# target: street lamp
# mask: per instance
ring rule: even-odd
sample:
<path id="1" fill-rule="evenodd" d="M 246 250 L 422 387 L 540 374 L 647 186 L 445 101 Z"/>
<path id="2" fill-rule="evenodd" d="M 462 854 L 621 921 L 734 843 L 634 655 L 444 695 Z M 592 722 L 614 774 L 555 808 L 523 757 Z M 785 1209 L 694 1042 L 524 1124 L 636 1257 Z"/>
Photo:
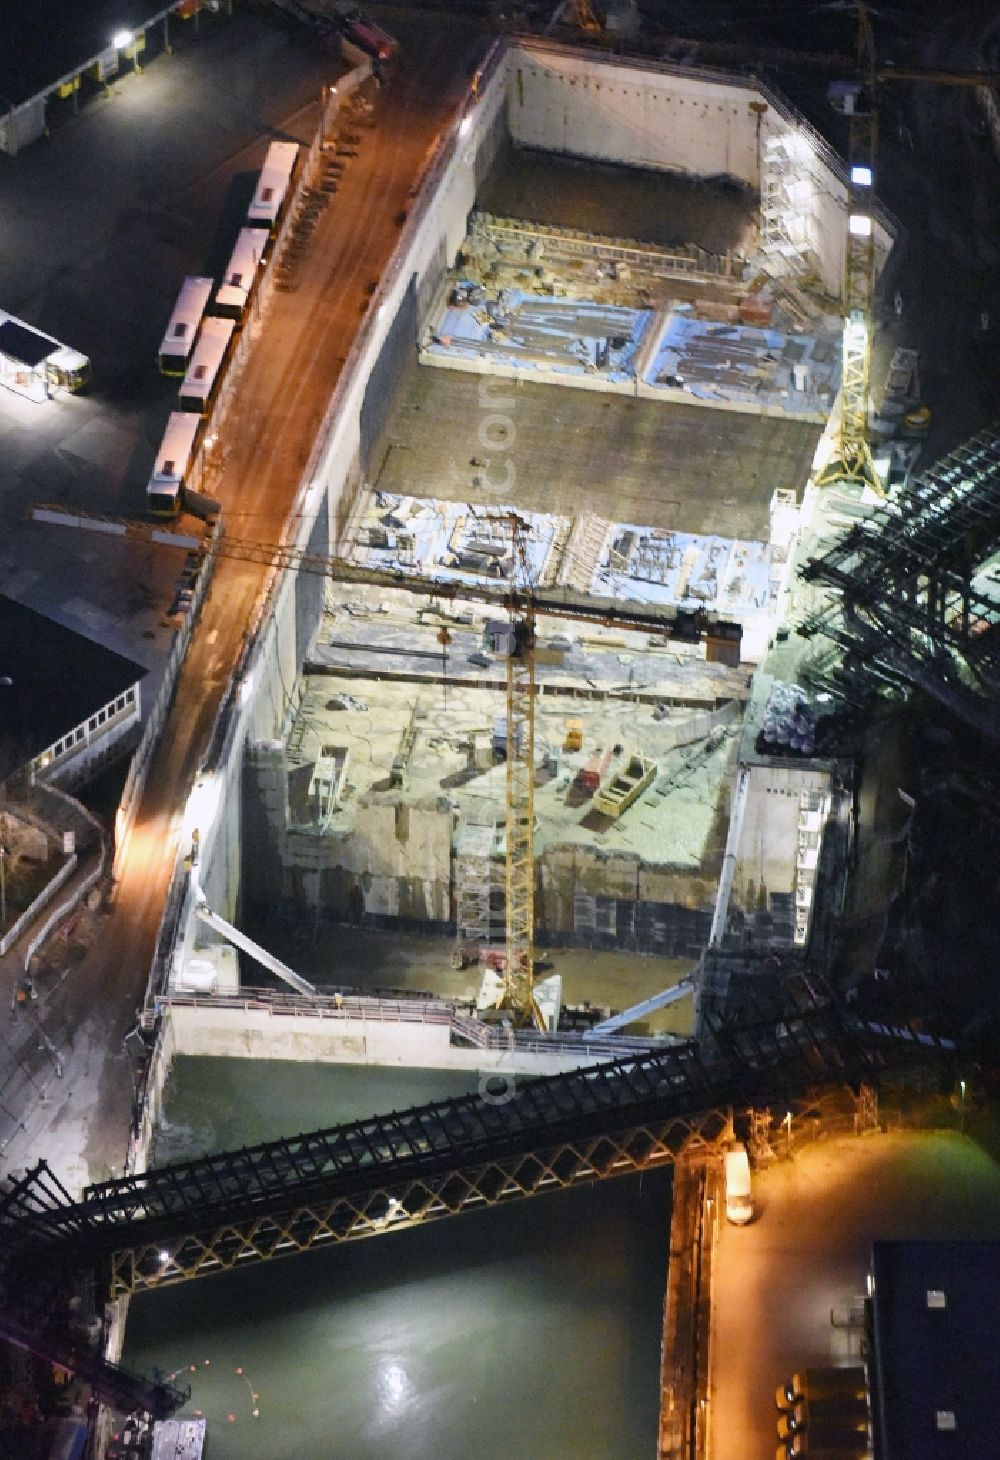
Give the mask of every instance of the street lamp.
<path id="1" fill-rule="evenodd" d="M 960 1133 L 964 1136 L 965 1120 L 965 1105 L 966 1083 L 964 1079 L 959 1080 L 960 1096 Z"/>
<path id="2" fill-rule="evenodd" d="M 792 1118 L 792 1111 L 787 1111 L 784 1123 L 786 1130 L 786 1143 L 789 1154 L 791 1150 Z"/>
<path id="3" fill-rule="evenodd" d="M 131 44 L 133 38 L 131 32 L 126 29 L 120 29 L 115 31 L 112 37 L 112 45 L 117 50 L 123 50 Z"/>

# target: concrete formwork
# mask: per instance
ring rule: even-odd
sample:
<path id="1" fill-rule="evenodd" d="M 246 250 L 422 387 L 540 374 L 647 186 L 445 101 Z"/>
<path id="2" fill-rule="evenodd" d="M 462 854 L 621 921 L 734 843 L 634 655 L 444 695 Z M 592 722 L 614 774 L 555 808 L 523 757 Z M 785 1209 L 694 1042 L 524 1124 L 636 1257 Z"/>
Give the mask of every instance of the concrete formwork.
<path id="1" fill-rule="evenodd" d="M 754 87 L 735 85 L 729 78 L 707 79 L 701 72 L 684 74 L 631 61 L 595 57 L 593 53 L 531 45 L 520 47 L 512 54 L 508 109 L 510 132 L 516 144 L 621 163 L 634 167 L 664 169 L 702 176 L 729 176 L 755 189 L 759 180 L 756 115 L 749 108 L 758 97 Z"/>

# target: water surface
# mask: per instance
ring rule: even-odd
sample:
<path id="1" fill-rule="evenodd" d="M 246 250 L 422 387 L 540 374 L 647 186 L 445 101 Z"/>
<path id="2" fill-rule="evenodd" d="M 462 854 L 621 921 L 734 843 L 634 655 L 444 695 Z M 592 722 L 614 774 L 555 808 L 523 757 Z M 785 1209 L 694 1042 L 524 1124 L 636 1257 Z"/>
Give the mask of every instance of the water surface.
<path id="1" fill-rule="evenodd" d="M 210 1460 L 523 1460 L 647 1460 L 656 1453 L 660 1330 L 669 1220 L 669 1175 L 658 1173 L 539 1198 L 172 1287 L 135 1299 L 130 1310 L 125 1363 L 174 1371 L 193 1387 L 188 1412 L 201 1408 L 209 1420 Z M 168 1101 L 169 1139 L 160 1145 L 176 1159 L 213 1144 L 242 1144 L 458 1092 L 467 1081 L 448 1074 L 254 1061 L 181 1059 Z"/>

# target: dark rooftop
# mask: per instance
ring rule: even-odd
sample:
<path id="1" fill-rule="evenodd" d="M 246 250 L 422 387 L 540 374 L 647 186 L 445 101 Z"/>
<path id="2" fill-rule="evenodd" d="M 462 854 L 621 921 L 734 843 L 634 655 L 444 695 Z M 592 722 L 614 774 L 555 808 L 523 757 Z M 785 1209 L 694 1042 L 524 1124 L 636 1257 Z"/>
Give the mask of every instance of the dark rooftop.
<path id="1" fill-rule="evenodd" d="M 25 102 L 69 75 L 73 75 L 111 46 L 111 37 L 120 30 L 137 31 L 174 7 L 163 0 L 2 0 L 0 55 L 0 107 L 5 109 Z"/>
<path id="2" fill-rule="evenodd" d="M 873 1412 L 878 1460 L 956 1460 L 996 1453 L 996 1399 L 997 1355 L 1000 1350 L 1000 1243 L 948 1242 L 876 1242 L 873 1249 Z"/>
<path id="3" fill-rule="evenodd" d="M 0 779 L 8 776 L 145 676 L 145 668 L 92 640 L 0 594 Z"/>
<path id="4" fill-rule="evenodd" d="M 51 339 L 14 320 L 6 320 L 0 326 L 0 354 L 33 368 L 55 351 L 58 347 Z"/>

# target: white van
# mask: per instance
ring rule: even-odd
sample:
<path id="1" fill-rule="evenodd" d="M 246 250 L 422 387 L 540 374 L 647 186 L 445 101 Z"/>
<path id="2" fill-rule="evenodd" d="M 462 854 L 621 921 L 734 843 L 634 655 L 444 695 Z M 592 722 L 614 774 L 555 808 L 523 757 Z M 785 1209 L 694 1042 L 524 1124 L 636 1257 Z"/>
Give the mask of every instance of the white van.
<path id="1" fill-rule="evenodd" d="M 724 1160 L 725 1182 L 726 1215 L 731 1224 L 744 1225 L 752 1220 L 754 1213 L 749 1162 L 745 1146 L 741 1145 L 725 1154 Z"/>

